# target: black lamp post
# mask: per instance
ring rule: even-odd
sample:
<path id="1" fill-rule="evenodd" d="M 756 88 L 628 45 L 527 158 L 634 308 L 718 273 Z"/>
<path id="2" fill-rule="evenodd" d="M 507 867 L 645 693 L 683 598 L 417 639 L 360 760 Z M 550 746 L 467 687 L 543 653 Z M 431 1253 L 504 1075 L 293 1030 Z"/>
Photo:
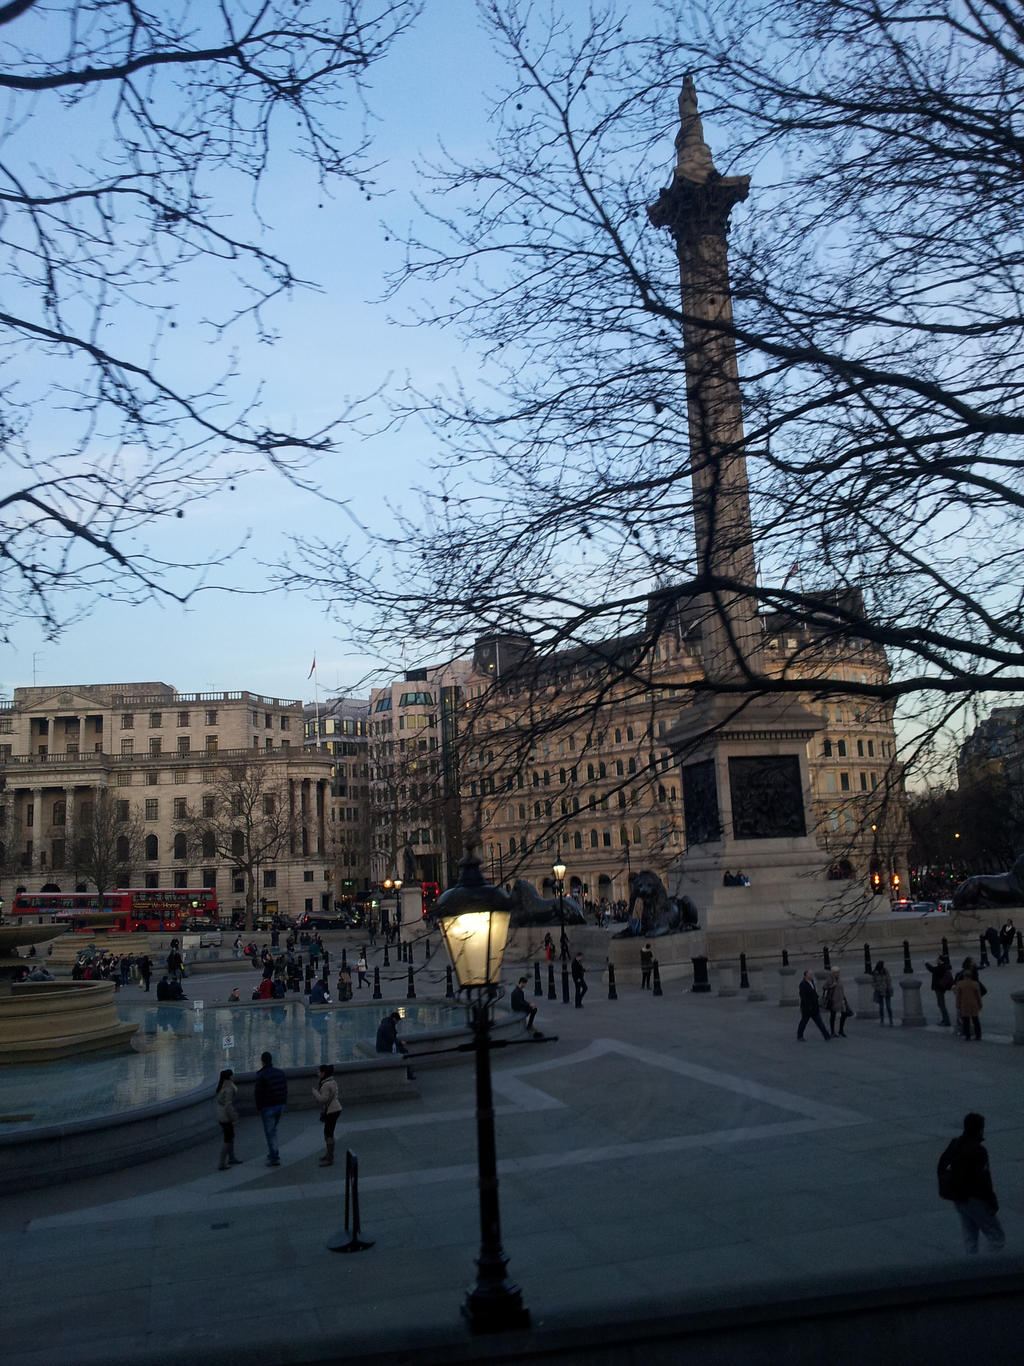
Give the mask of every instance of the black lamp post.
<path id="1" fill-rule="evenodd" d="M 466 991 L 476 1062 L 476 1114 L 481 1237 L 476 1284 L 468 1293 L 461 1309 L 474 1332 L 494 1332 L 528 1328 L 529 1312 L 523 1305 L 520 1289 L 507 1278 L 507 1261 L 501 1243 L 496 1150 L 490 1063 L 491 1011 L 510 922 L 510 900 L 503 891 L 484 882 L 478 859 L 470 846 L 460 864 L 460 878 L 433 905 L 428 918 L 438 925 L 461 991 Z"/>
<path id="2" fill-rule="evenodd" d="M 567 867 L 563 864 L 559 863 L 552 866 L 552 871 L 559 896 L 560 950 L 562 989 L 562 996 L 563 1004 L 569 1004 L 569 990 L 568 943 L 565 931 L 564 910 L 564 880 Z"/>

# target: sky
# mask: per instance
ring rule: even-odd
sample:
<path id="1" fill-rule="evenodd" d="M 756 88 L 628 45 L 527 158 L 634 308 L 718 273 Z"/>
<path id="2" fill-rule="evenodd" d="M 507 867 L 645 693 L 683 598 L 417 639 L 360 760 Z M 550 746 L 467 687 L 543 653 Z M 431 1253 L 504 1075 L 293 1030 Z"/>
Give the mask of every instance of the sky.
<path id="1" fill-rule="evenodd" d="M 415 27 L 370 74 L 376 185 L 382 193 L 371 200 L 349 185 L 327 200 L 301 165 L 293 162 L 273 176 L 260 207 L 270 226 L 265 244 L 292 262 L 300 276 L 318 281 L 320 292 L 298 292 L 275 307 L 271 319 L 279 335 L 273 346 L 253 346 L 239 355 L 243 374 L 262 385 L 269 422 L 314 428 L 354 397 L 409 374 L 424 386 L 456 369 L 472 375 L 473 361 L 453 335 L 409 327 L 391 319 L 396 308 L 381 302 L 386 272 L 398 263 L 401 248 L 381 223 L 413 221 L 417 158 L 443 142 L 455 155 L 468 155 L 487 144 L 487 92 L 502 83 L 503 69 L 478 23 L 474 0 L 430 0 Z M 284 553 L 289 530 L 340 538 L 350 524 L 338 505 L 299 491 L 271 472 L 241 480 L 234 492 L 194 506 L 168 531 L 155 530 L 146 543 L 174 555 L 212 554 L 243 542 L 245 548 L 211 578 L 243 587 L 242 593 L 205 589 L 184 605 L 102 603 L 51 643 L 32 622 L 13 626 L 10 646 L 0 646 L 0 699 L 17 686 L 140 681 L 164 681 L 184 692 L 246 689 L 275 697 L 312 699 L 314 683 L 308 676 L 315 656 L 318 693 L 368 692 L 367 674 L 376 664 L 346 643 L 343 624 L 328 619 L 321 604 L 296 594 L 264 593 L 265 565 Z M 313 472 L 331 498 L 347 500 L 359 521 L 378 526 L 393 516 L 387 503 L 409 502 L 431 453 L 425 431 L 411 428 L 371 440 L 349 438 Z M 176 334 L 184 353 L 200 341 L 186 332 Z M 401 667 L 401 642 L 381 650 Z"/>

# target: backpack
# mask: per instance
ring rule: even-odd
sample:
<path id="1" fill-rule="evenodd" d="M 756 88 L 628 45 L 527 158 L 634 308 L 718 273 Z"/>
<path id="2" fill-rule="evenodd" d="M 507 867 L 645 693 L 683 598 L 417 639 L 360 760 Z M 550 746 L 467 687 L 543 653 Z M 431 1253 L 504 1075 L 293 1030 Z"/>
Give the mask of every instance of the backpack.
<path id="1" fill-rule="evenodd" d="M 937 1167 L 938 1186 L 940 1198 L 953 1201 L 961 1200 L 961 1176 L 959 1164 L 959 1139 L 953 1139 L 941 1155 Z"/>

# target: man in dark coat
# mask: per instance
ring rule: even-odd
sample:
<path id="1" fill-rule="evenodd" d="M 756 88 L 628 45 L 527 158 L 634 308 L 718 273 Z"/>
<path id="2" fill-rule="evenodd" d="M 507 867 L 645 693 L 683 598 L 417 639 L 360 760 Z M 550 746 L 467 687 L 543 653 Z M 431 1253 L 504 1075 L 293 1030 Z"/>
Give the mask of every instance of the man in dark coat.
<path id="1" fill-rule="evenodd" d="M 797 1031 L 797 1041 L 803 1041 L 805 1029 L 809 1020 L 813 1020 L 819 1029 L 824 1039 L 829 1042 L 830 1036 L 823 1023 L 820 1013 L 820 1004 L 812 970 L 806 970 L 799 985 L 800 1007 L 801 1018 Z"/>
<path id="2" fill-rule="evenodd" d="M 528 1033 L 534 1033 L 534 1022 L 537 1012 L 537 1008 L 527 1000 L 525 993 L 527 978 L 523 976 L 518 979 L 517 985 L 510 994 L 510 1006 L 512 1011 L 526 1016 L 526 1028 Z"/>
<path id="3" fill-rule="evenodd" d="M 575 1008 L 582 1008 L 583 1000 L 588 988 L 585 978 L 586 971 L 582 959 L 582 955 L 577 953 L 571 964 L 571 972 L 575 989 Z"/>
<path id="4" fill-rule="evenodd" d="M 978 1254 L 978 1232 L 983 1233 L 993 1251 L 1001 1250 L 1005 1244 L 1005 1235 L 997 1216 L 999 1205 L 993 1188 L 986 1149 L 983 1144 L 984 1130 L 984 1116 L 972 1112 L 965 1115 L 962 1134 L 951 1142 L 939 1160 L 940 1193 L 943 1193 L 943 1174 L 945 1169 L 948 1181 L 944 1196 L 953 1200 L 961 1221 L 965 1247 L 968 1254 Z"/>
<path id="5" fill-rule="evenodd" d="M 273 1066 L 272 1054 L 266 1050 L 261 1056 L 262 1067 L 256 1074 L 254 1089 L 255 1106 L 262 1120 L 268 1151 L 267 1166 L 280 1166 L 280 1156 L 277 1141 L 277 1127 L 287 1101 L 287 1080 L 283 1071 Z"/>

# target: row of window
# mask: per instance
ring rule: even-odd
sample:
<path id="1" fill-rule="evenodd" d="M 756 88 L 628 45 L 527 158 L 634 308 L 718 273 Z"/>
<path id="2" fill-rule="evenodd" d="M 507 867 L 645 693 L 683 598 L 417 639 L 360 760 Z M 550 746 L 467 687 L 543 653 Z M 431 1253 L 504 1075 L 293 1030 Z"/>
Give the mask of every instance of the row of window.
<path id="1" fill-rule="evenodd" d="M 273 728 L 273 713 L 251 710 L 252 725 L 266 729 Z M 162 729 L 165 723 L 163 712 L 149 712 L 148 717 L 149 729 Z M 135 729 L 136 713 L 121 713 L 120 722 L 122 730 Z M 180 729 L 189 727 L 192 723 L 192 714 L 188 711 L 178 711 L 176 725 Z M 218 709 L 205 709 L 203 724 L 207 726 L 218 725 Z M 285 731 L 290 729 L 290 715 L 280 715 L 278 719 L 280 730 Z"/>

